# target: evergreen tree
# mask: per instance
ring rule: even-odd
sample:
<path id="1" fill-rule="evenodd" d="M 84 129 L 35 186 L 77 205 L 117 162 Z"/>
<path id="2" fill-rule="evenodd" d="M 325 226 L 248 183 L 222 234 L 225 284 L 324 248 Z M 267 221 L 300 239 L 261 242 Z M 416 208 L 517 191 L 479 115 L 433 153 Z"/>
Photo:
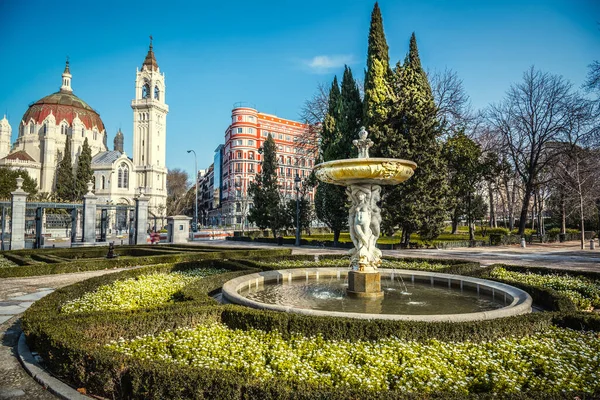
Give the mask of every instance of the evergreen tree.
<path id="1" fill-rule="evenodd" d="M 398 65 L 394 72 L 396 93 L 390 122 L 395 136 L 388 137 L 385 156 L 406 158 L 417 163 L 418 167 L 413 177 L 385 194 L 384 201 L 384 229 L 390 234 L 395 226 L 402 226 L 403 243 L 407 244 L 412 232 L 419 232 L 422 238 L 428 240 L 434 239 L 442 230 L 447 208 L 446 200 L 448 196 L 447 167 L 441 153 L 441 147 L 438 141 L 440 134 L 439 124 L 436 117 L 436 108 L 427 76 L 422 68 L 418 53 L 414 32 L 410 40 L 409 52 L 402 66 Z"/>
<path id="2" fill-rule="evenodd" d="M 83 144 L 81 153 L 78 160 L 76 172 L 75 185 L 75 199 L 82 199 L 87 192 L 87 184 L 91 181 L 93 177 L 93 173 L 91 167 L 91 159 L 92 161 L 91 149 L 88 143 L 88 140 L 86 136 Z"/>
<path id="3" fill-rule="evenodd" d="M 385 37 L 380 9 L 376 1 L 371 16 L 371 21 L 369 33 L 367 59 L 367 67 L 364 84 L 363 123 L 369 133 L 374 144 L 370 151 L 373 156 L 388 156 L 385 152 L 385 138 L 391 134 L 388 122 L 391 106 L 394 101 L 394 94 L 392 88 L 392 73 L 389 64 L 388 46 Z"/>
<path id="4" fill-rule="evenodd" d="M 337 124 L 338 138 L 335 148 L 335 155 L 338 159 L 353 158 L 357 156 L 357 150 L 352 143 L 354 139 L 358 139 L 358 133 L 362 124 L 362 102 L 357 84 L 349 67 L 345 66 L 341 87 L 340 108 L 340 113 Z"/>
<path id="5" fill-rule="evenodd" d="M 262 155 L 261 166 L 261 171 L 257 174 L 256 178 L 250 185 L 248 191 L 253 203 L 248 215 L 248 221 L 255 224 L 261 229 L 270 229 L 275 237 L 277 236 L 277 231 L 290 225 L 285 204 L 281 198 L 277 178 L 277 172 L 278 166 L 276 150 L 276 145 L 270 133 L 260 151 Z"/>
<path id="6" fill-rule="evenodd" d="M 449 189 L 451 196 L 452 224 L 453 233 L 455 232 L 460 216 L 466 215 L 468 220 L 470 240 L 474 240 L 474 217 L 477 213 L 476 208 L 481 206 L 476 202 L 474 202 L 476 191 L 478 186 L 483 180 L 486 166 L 483 162 L 482 153 L 480 146 L 466 135 L 464 131 L 460 131 L 446 142 L 443 149 L 443 154 L 448 164 L 449 176 Z"/>
<path id="7" fill-rule="evenodd" d="M 11 193 L 17 189 L 17 179 L 20 175 L 24 179 L 22 189 L 28 193 L 28 200 L 34 198 L 37 193 L 37 183 L 35 179 L 31 178 L 26 170 L 13 170 L 7 167 L 0 167 L 0 199 L 11 199 Z"/>
<path id="8" fill-rule="evenodd" d="M 329 106 L 321 136 L 321 153 L 323 161 L 329 161 L 349 158 L 354 154 L 352 140 L 356 135 L 360 126 L 362 114 L 362 106 L 359 91 L 350 69 L 346 65 L 344 73 L 341 92 L 338 86 L 337 77 L 333 81 L 329 97 Z M 334 232 L 334 246 L 337 246 L 341 231 L 347 227 L 348 211 L 346 200 L 345 188 L 337 185 L 320 182 L 315 195 L 315 207 L 318 218 L 326 224 Z"/>
<path id="9" fill-rule="evenodd" d="M 71 201 L 75 200 L 75 187 L 71 155 L 71 147 L 70 138 L 67 136 L 63 156 L 58 166 L 55 189 L 57 198 L 64 201 Z"/>

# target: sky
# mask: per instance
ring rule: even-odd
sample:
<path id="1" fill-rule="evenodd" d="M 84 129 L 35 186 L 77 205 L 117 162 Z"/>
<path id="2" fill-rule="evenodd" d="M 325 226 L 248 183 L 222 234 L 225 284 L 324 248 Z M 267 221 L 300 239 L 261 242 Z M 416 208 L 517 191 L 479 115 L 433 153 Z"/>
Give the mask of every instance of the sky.
<path id="1" fill-rule="evenodd" d="M 0 76 L 3 82 L 0 92 L 0 115 L 6 113 L 16 138 L 18 125 L 29 104 L 59 89 L 66 56 L 70 58 L 73 92 L 99 112 L 107 130 L 109 147 L 118 128 L 125 133 L 125 152 L 131 156 L 133 115 L 130 105 L 133 98 L 136 68 L 140 68 L 147 52 L 150 34 L 154 39 L 154 50 L 161 72 L 165 73 L 166 101 L 170 108 L 167 120 L 167 167 L 184 169 L 193 176 L 195 158 L 186 150 L 195 149 L 199 170 L 212 164 L 214 150 L 223 142 L 234 103 L 243 101 L 255 106 L 259 111 L 290 119 L 298 119 L 303 103 L 313 95 L 320 83 L 330 84 L 335 74 L 341 77 L 345 63 L 362 82 L 364 74 L 370 16 L 374 2 L 358 0 L 200 1 L 103 1 L 55 2 L 32 0 L 0 0 Z M 381 0 L 380 5 L 392 65 L 405 58 L 411 33 L 415 31 L 423 67 L 430 71 L 452 69 L 462 80 L 474 108 L 483 108 L 502 99 L 509 86 L 520 81 L 524 71 L 532 65 L 544 71 L 563 76 L 578 87 L 584 82 L 590 62 L 600 59 L 600 0 L 451 0 Z"/>

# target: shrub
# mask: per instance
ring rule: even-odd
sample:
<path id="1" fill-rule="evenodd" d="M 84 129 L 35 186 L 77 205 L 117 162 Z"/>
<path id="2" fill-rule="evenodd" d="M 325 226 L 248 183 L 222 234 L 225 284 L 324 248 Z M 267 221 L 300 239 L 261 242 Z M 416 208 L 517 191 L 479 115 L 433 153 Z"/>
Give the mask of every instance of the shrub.
<path id="1" fill-rule="evenodd" d="M 286 259 L 297 261 L 315 259 L 309 256 L 283 256 L 279 253 L 250 253 L 240 260 L 224 260 L 223 252 L 216 252 L 220 259 L 207 259 L 148 266 L 93 278 L 58 290 L 35 303 L 23 316 L 22 323 L 28 342 L 45 359 L 47 368 L 76 387 L 86 388 L 87 392 L 111 398 L 152 399 L 206 398 L 225 399 L 348 399 L 453 398 L 457 399 L 470 398 L 498 398 L 489 392 L 498 391 L 505 398 L 567 398 L 593 396 L 599 393 L 597 381 L 588 377 L 599 367 L 593 356 L 577 355 L 593 346 L 593 354 L 600 352 L 597 335 L 600 325 L 600 317 L 592 313 L 577 313 L 571 301 L 552 289 L 531 286 L 548 302 L 566 302 L 554 308 L 562 312 L 542 312 L 494 320 L 457 323 L 369 320 L 309 316 L 251 309 L 235 305 L 219 305 L 210 296 L 229 279 L 256 271 Z M 331 375 L 346 364 L 350 369 L 338 377 L 368 376 L 374 386 L 382 384 L 375 371 L 412 366 L 412 374 L 407 370 L 386 375 L 390 390 L 371 391 L 365 382 L 351 381 L 349 386 L 331 387 L 326 377 L 316 382 L 299 379 L 306 362 L 294 363 L 294 354 L 279 363 L 281 375 L 265 380 L 255 377 L 252 370 L 227 367 L 223 364 L 205 368 L 193 368 L 188 365 L 127 356 L 115 352 L 104 345 L 123 337 L 122 343 L 140 337 L 160 350 L 169 343 L 152 342 L 155 335 L 169 336 L 184 328 L 195 327 L 202 330 L 212 325 L 228 331 L 210 343 L 219 352 L 231 351 L 235 346 L 250 355 L 248 365 L 265 362 L 266 353 L 252 350 L 268 347 L 272 351 L 294 342 L 296 350 L 307 349 L 306 359 L 321 360 L 318 369 L 329 365 Z M 229 271 L 191 282 L 179 290 L 176 301 L 133 311 L 86 312 L 64 315 L 59 312 L 62 305 L 102 286 L 148 274 L 191 270 L 196 268 L 221 268 Z M 478 276 L 489 274 L 495 268 L 481 268 L 478 263 L 468 263 L 458 260 L 435 260 L 441 270 Z M 384 346 L 388 343 L 402 343 L 410 350 L 403 359 L 389 364 L 385 357 L 374 357 L 379 345 Z M 358 343 L 357 352 L 337 363 L 326 351 L 336 348 L 332 341 Z M 433 385 L 450 385 L 450 379 L 461 380 L 462 368 L 479 379 L 469 381 L 468 386 L 439 386 L 436 391 L 421 387 L 435 376 L 442 377 L 441 381 L 431 381 Z M 183 361 L 187 355 L 183 340 L 169 350 Z M 590 334 L 558 330 L 552 325 L 580 330 L 594 330 Z M 428 356 L 427 363 L 410 364 L 419 354 Z M 515 386 L 530 391 L 522 395 L 509 393 Z M 250 347 L 245 337 L 256 335 L 255 347 Z M 490 354 L 480 359 L 467 358 L 465 354 Z M 421 264 L 423 260 L 406 259 L 421 268 L 432 268 Z M 232 338 L 228 347 L 220 341 L 223 335 Z M 330 258 L 320 257 L 319 262 L 326 265 Z M 392 382 L 402 382 L 406 387 L 395 387 Z M 266 337 L 251 330 L 270 332 Z M 513 372 L 531 371 L 526 377 Z M 543 378 L 554 379 L 549 385 Z M 559 380 L 566 373 L 570 379 Z"/>

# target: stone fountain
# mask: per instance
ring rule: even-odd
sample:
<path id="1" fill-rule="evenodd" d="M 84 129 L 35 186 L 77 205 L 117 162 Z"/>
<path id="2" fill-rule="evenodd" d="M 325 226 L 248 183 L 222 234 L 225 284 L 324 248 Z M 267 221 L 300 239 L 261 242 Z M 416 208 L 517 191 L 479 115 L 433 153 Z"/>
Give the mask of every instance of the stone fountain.
<path id="1" fill-rule="evenodd" d="M 350 252 L 350 264 L 351 270 L 348 274 L 348 283 L 347 294 L 353 297 L 377 298 L 383 296 L 381 288 L 381 278 L 378 268 L 381 264 L 381 252 L 376 246 L 380 233 L 381 216 L 380 209 L 377 204 L 381 198 L 381 185 L 397 185 L 410 178 L 417 166 L 414 162 L 400 159 L 380 158 L 369 158 L 369 149 L 373 144 L 372 140 L 367 138 L 368 133 L 363 126 L 359 133 L 359 139 L 352 141 L 358 149 L 358 158 L 352 159 L 336 160 L 315 165 L 315 172 L 318 179 L 327 183 L 346 186 L 346 193 L 351 204 L 348 221 L 349 231 L 354 247 Z"/>
<path id="2" fill-rule="evenodd" d="M 384 158 L 369 158 L 369 148 L 373 145 L 365 129 L 361 128 L 358 139 L 353 141 L 358 150 L 358 158 L 332 161 L 320 164 L 315 167 L 316 176 L 323 182 L 345 186 L 350 203 L 348 226 L 354 247 L 350 252 L 350 267 L 308 267 L 262 271 L 234 278 L 224 284 L 222 288 L 222 301 L 260 309 L 316 316 L 373 319 L 427 321 L 471 321 L 492 319 L 531 312 L 532 299 L 526 292 L 505 284 L 466 276 L 382 267 L 381 252 L 376 246 L 380 233 L 381 211 L 377 204 L 380 200 L 382 185 L 397 185 L 410 178 L 417 166 L 413 161 Z"/>

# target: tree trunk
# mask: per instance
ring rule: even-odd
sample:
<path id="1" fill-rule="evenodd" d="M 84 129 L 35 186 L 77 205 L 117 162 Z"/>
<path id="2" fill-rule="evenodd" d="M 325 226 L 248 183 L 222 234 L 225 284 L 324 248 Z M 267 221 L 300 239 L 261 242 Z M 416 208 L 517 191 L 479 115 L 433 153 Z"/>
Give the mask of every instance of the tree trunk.
<path id="1" fill-rule="evenodd" d="M 532 186 L 529 182 L 525 188 L 525 193 L 524 197 L 520 216 L 519 223 L 518 235 L 523 237 L 528 217 L 528 211 L 532 193 Z"/>
<path id="2" fill-rule="evenodd" d="M 334 229 L 333 232 L 333 245 L 334 247 L 338 247 L 339 239 L 341 231 L 340 229 Z"/>
<path id="3" fill-rule="evenodd" d="M 562 234 L 566 234 L 566 209 L 564 195 L 561 191 L 561 232 Z"/>
<path id="4" fill-rule="evenodd" d="M 489 206 L 489 213 L 490 217 L 489 220 L 489 226 L 492 228 L 496 228 L 497 226 L 495 208 L 493 192 L 493 190 L 491 182 L 488 182 L 488 186 Z"/>
<path id="5" fill-rule="evenodd" d="M 469 194 L 467 198 L 467 210 L 468 208 L 467 216 L 467 220 L 469 232 L 469 240 L 472 241 L 474 240 L 474 225 L 472 209 L 472 198 L 470 194 Z"/>
<path id="6" fill-rule="evenodd" d="M 581 248 L 583 251 L 585 244 L 585 233 L 584 210 L 584 203 L 582 189 L 581 179 L 579 167 L 579 160 L 577 156 L 576 163 L 576 173 L 578 186 L 578 190 L 580 210 L 580 218 L 581 240 Z"/>
<path id="7" fill-rule="evenodd" d="M 451 234 L 455 235 L 458 231 L 459 215 L 458 211 L 458 207 L 457 207 L 452 214 L 451 229 Z"/>

